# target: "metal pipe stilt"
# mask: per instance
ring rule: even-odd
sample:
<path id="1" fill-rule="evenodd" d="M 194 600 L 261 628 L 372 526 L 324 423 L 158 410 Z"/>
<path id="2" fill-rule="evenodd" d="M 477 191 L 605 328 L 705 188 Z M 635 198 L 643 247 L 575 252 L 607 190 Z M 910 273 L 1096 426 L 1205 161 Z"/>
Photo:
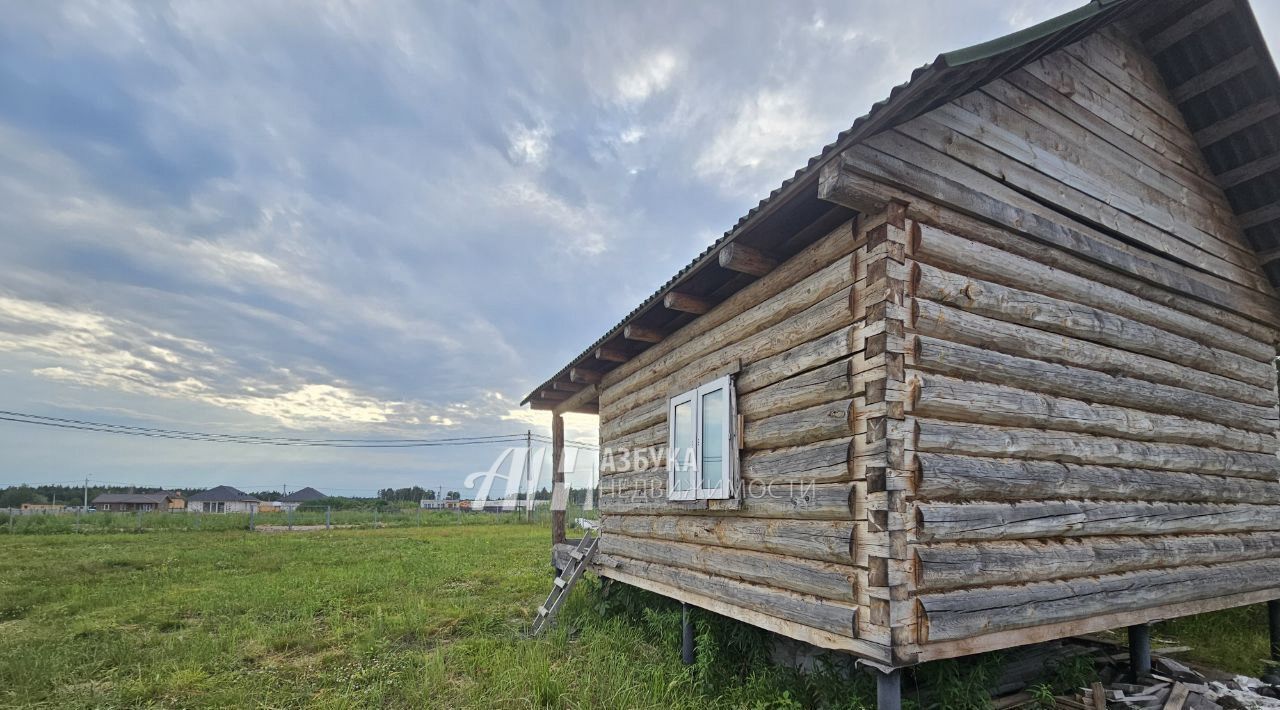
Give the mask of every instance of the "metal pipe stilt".
<path id="1" fill-rule="evenodd" d="M 902 670 L 894 669 L 888 672 L 875 670 L 877 682 L 877 710 L 901 710 L 901 680 Z"/>
<path id="2" fill-rule="evenodd" d="M 1132 679 L 1136 680 L 1151 673 L 1150 624 L 1138 624 L 1128 627 L 1130 666 L 1130 675 Z"/>
<path id="3" fill-rule="evenodd" d="M 690 666 L 695 663 L 695 649 L 694 630 L 690 612 L 690 606 L 686 603 L 682 603 L 682 661 L 684 665 Z"/>

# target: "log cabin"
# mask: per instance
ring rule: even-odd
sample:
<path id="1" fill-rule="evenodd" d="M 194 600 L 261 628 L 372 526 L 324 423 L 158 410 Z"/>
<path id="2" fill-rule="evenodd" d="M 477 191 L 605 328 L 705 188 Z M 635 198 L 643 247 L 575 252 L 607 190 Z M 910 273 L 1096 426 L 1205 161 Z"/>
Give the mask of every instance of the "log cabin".
<path id="1" fill-rule="evenodd" d="M 553 414 L 553 471 L 561 488 L 565 412 L 598 413 L 601 454 L 600 534 L 594 572 L 823 648 L 846 652 L 879 671 L 881 707 L 897 707 L 898 668 L 1122 626 L 1140 646 L 1148 622 L 1267 601 L 1280 619 L 1280 470 L 1275 360 L 1280 330 L 1280 78 L 1247 0 L 1097 0 L 1075 11 L 994 41 L 938 56 L 861 117 L 684 269 L 524 400 Z M 553 524 L 553 545 L 566 542 L 561 512 Z"/>

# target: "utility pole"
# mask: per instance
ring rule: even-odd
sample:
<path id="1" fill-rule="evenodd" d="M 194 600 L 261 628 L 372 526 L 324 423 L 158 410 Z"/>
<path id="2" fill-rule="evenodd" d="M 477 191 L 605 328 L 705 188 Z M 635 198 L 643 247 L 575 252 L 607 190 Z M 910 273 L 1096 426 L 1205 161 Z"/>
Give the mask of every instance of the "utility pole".
<path id="1" fill-rule="evenodd" d="M 84 486 L 84 497 L 83 510 L 87 512 L 88 504 L 88 479 L 86 476 Z"/>
<path id="2" fill-rule="evenodd" d="M 533 501 L 534 493 L 532 488 L 532 484 L 529 480 L 529 474 L 532 462 L 532 447 L 531 430 L 527 430 L 526 439 L 526 455 L 524 461 L 523 483 L 526 488 L 526 521 L 532 520 Z"/>

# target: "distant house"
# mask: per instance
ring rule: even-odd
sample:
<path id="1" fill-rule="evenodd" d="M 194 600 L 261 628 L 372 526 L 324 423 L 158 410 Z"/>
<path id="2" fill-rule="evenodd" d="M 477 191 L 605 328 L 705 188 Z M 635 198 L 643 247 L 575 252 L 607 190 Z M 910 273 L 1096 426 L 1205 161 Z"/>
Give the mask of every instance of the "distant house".
<path id="1" fill-rule="evenodd" d="M 171 491 L 161 491 L 152 493 L 105 493 L 94 498 L 91 505 L 99 511 L 119 512 L 180 510 L 185 507 L 185 502 L 180 493 Z"/>
<path id="2" fill-rule="evenodd" d="M 193 512 L 216 513 L 247 513 L 258 509 L 261 501 L 254 497 L 230 486 L 220 486 L 188 497 L 187 510 Z"/>
<path id="3" fill-rule="evenodd" d="M 284 510 L 293 510 L 305 504 L 325 499 L 329 496 L 311 487 L 305 487 L 284 497 L 279 502 L 279 509 Z"/>
<path id="4" fill-rule="evenodd" d="M 65 506 L 54 504 L 23 503 L 20 507 L 21 510 L 28 513 L 44 513 L 59 512 L 63 510 Z"/>
<path id="5" fill-rule="evenodd" d="M 472 502 L 468 500 L 452 499 L 420 499 L 420 509 L 437 510 L 470 510 Z"/>

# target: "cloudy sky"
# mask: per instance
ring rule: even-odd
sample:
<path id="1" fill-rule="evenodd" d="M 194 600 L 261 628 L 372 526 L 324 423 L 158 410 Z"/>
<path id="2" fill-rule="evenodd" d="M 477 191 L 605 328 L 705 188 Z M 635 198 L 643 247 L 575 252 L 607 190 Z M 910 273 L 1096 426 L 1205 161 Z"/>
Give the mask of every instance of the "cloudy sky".
<path id="1" fill-rule="evenodd" d="M 518 401 L 671 275 L 871 104 L 936 54 L 1024 27 L 1080 4 L 1080 0 L 837 0 L 830 2 L 276 2 L 4 2 L 0 36 L 0 409 L 142 426 L 278 436 L 339 437 L 468 436 L 546 430 L 546 416 L 519 410 Z M 256 447 L 143 439 L 10 424 L 0 426 L 0 484 L 81 479 L 169 486 L 230 484 L 254 490 L 286 484 L 353 494 L 391 485 L 458 486 L 467 473 L 489 467 L 494 447 L 381 451 Z M 592 417 L 572 420 L 570 437 L 595 437 Z M 1270 3 L 1257 3 L 1268 33 L 1278 25 Z"/>

